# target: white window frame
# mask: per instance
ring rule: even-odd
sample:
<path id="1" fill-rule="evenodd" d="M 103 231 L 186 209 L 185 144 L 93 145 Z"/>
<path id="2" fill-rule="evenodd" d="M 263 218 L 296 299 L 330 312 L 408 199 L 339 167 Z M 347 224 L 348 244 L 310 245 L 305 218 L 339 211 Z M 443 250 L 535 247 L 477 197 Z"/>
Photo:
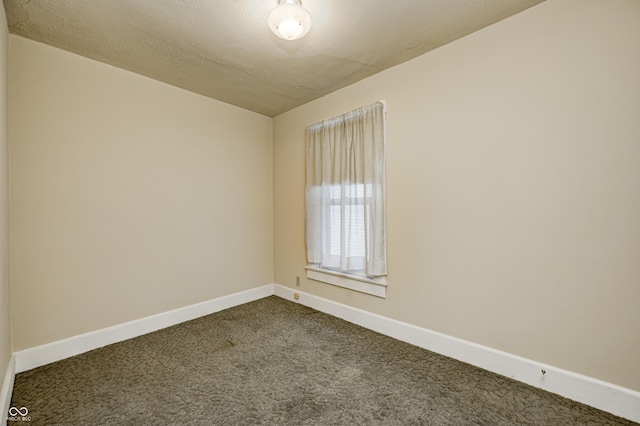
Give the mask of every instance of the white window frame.
<path id="1" fill-rule="evenodd" d="M 386 289 L 388 284 L 385 277 L 370 277 L 358 275 L 354 273 L 347 273 L 326 268 L 311 266 L 305 266 L 307 278 L 313 280 L 352 290 L 386 299 Z"/>
<path id="2" fill-rule="evenodd" d="M 305 268 L 308 279 L 329 284 L 343 288 L 382 298 L 386 298 L 386 291 L 388 284 L 386 276 L 373 277 L 367 276 L 364 270 L 345 271 L 317 265 L 313 264 L 308 264 Z M 366 207 L 365 198 L 352 198 L 350 205 L 362 205 Z M 384 117 L 383 124 L 384 137 L 386 140 L 386 101 L 381 101 L 383 104 Z M 344 212 L 340 213 L 344 218 Z M 341 225 L 344 223 L 342 218 Z"/>

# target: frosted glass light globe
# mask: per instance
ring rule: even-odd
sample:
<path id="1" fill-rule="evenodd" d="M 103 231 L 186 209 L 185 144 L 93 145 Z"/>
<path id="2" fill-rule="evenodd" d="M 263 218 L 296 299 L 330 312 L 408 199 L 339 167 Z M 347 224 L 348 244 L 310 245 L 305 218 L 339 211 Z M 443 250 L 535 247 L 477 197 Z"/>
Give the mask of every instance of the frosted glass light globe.
<path id="1" fill-rule="evenodd" d="M 309 30 L 311 26 L 311 18 L 309 13 L 302 6 L 299 0 L 280 0 L 280 4 L 270 12 L 268 22 L 271 29 L 277 36 L 286 40 L 295 40 L 303 37 Z"/>

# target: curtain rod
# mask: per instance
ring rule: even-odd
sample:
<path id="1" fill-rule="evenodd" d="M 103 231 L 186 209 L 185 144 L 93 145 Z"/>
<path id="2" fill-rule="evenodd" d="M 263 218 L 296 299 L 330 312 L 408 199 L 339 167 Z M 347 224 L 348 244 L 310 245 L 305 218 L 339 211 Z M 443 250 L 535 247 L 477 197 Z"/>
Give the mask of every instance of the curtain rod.
<path id="1" fill-rule="evenodd" d="M 377 104 L 382 104 L 383 109 L 383 113 L 386 114 L 387 110 L 387 106 L 386 99 L 375 101 L 367 105 L 362 106 L 349 111 L 344 113 L 338 114 L 328 118 L 323 119 L 319 121 L 312 123 L 306 125 L 305 128 L 323 123 L 324 122 L 333 120 L 347 115 L 356 113 L 362 110 L 373 106 Z"/>

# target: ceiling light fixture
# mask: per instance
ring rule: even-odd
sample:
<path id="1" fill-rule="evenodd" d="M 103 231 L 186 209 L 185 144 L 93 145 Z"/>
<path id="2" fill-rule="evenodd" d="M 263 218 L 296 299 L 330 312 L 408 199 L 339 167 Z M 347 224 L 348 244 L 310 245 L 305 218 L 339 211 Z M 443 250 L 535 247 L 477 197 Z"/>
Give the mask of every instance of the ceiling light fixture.
<path id="1" fill-rule="evenodd" d="M 277 36 L 286 40 L 297 40 L 307 34 L 311 26 L 311 17 L 308 11 L 303 8 L 300 0 L 279 0 L 277 7 L 270 12 L 268 22 L 271 29 Z"/>

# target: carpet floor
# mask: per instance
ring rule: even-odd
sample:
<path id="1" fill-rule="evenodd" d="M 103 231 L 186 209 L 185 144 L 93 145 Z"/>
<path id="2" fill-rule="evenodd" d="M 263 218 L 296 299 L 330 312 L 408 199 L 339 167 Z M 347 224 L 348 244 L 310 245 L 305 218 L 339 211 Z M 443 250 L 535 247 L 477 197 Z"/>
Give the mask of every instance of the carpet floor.
<path id="1" fill-rule="evenodd" d="M 16 375 L 12 401 L 12 407 L 27 407 L 31 425 L 375 425 L 628 425 L 633 423 L 593 408 L 393 339 L 297 304 L 272 296 L 28 371 Z M 26 424 L 19 421 L 8 421 L 9 425 Z"/>

